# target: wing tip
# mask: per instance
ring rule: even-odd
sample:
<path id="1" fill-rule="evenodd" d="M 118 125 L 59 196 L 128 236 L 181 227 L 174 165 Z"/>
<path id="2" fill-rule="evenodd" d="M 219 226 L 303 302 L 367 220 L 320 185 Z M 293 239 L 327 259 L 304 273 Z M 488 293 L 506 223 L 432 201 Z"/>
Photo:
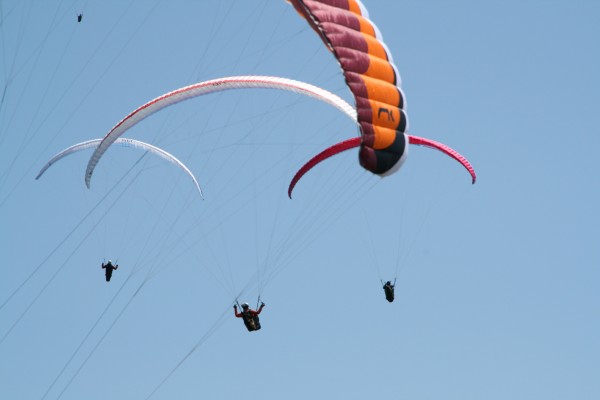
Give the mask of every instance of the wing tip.
<path id="1" fill-rule="evenodd" d="M 288 190 L 288 197 L 292 200 L 292 192 L 295 186 L 305 174 L 315 166 L 325 160 L 335 155 L 353 148 L 360 146 L 362 141 L 361 137 L 353 137 L 333 145 L 320 152 L 303 165 L 295 174 L 290 183 Z"/>

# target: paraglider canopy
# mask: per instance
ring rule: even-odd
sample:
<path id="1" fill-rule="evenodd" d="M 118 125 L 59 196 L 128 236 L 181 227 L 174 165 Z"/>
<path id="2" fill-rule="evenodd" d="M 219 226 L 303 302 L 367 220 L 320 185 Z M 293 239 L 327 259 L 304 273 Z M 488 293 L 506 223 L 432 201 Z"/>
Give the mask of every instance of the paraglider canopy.
<path id="1" fill-rule="evenodd" d="M 291 198 L 292 190 L 300 178 L 309 170 L 320 162 L 334 155 L 354 147 L 359 147 L 359 161 L 364 168 L 377 175 L 387 176 L 397 171 L 403 165 L 408 153 L 408 144 L 416 144 L 438 149 L 459 161 L 471 174 L 473 184 L 476 178 L 474 171 L 465 157 L 449 147 L 438 142 L 414 136 L 408 135 L 408 121 L 405 111 L 405 97 L 400 87 L 401 79 L 390 52 L 378 28 L 369 18 L 368 12 L 360 0 L 288 0 L 319 36 L 340 64 L 347 84 L 356 101 L 357 121 L 360 127 L 361 139 L 353 138 L 329 147 L 307 162 L 296 174 L 289 185 L 288 194 Z"/>
<path id="2" fill-rule="evenodd" d="M 133 139 L 127 138 L 118 138 L 115 143 L 121 146 L 126 147 L 138 148 L 147 151 L 160 157 L 168 161 L 182 169 L 192 180 L 201 197 L 203 198 L 203 193 L 197 180 L 188 167 L 175 157 L 169 153 L 157 147 L 150 144 Z M 94 139 L 76 144 L 65 149 L 53 156 L 44 166 L 35 178 L 37 181 L 53 164 L 67 156 L 80 151 L 91 148 L 95 148 L 101 143 L 102 139 Z"/>

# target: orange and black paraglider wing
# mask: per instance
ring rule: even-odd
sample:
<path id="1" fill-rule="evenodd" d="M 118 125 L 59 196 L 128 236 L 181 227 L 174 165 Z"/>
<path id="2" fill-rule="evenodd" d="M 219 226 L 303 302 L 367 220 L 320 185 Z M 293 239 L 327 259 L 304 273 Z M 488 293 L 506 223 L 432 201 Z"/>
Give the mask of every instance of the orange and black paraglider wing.
<path id="1" fill-rule="evenodd" d="M 288 0 L 317 33 L 339 63 L 348 86 L 355 98 L 357 116 L 356 120 L 360 128 L 361 137 L 341 142 L 326 149 L 306 163 L 293 178 L 288 191 L 290 198 L 294 187 L 301 177 L 317 164 L 332 156 L 355 147 L 360 147 L 359 154 L 360 164 L 369 171 L 380 176 L 386 176 L 395 172 L 401 167 L 407 156 L 409 143 L 437 149 L 461 163 L 471 175 L 473 184 L 476 179 L 475 172 L 466 158 L 448 146 L 432 140 L 408 135 L 408 122 L 405 110 L 405 98 L 400 86 L 401 79 L 390 52 L 385 44 L 378 28 L 369 18 L 368 13 L 360 0 Z"/>
<path id="2" fill-rule="evenodd" d="M 361 166 L 375 174 L 386 175 L 398 169 L 404 159 L 407 143 L 405 132 L 409 124 L 404 109 L 404 96 L 399 86 L 400 78 L 389 51 L 383 41 L 379 30 L 369 18 L 365 7 L 357 0 L 290 0 L 290 2 L 318 34 L 337 59 L 342 69 L 347 84 L 354 96 L 356 102 L 357 118 L 362 138 L 359 155 Z"/>

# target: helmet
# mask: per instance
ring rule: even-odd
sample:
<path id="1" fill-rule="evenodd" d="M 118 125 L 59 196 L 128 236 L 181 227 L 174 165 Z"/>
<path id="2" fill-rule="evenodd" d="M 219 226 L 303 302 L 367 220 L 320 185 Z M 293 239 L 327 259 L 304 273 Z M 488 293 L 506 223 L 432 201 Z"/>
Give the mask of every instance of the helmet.
<path id="1" fill-rule="evenodd" d="M 112 264 L 112 261 L 110 260 L 108 260 L 108 264 Z"/>
<path id="2" fill-rule="evenodd" d="M 242 306 L 243 309 L 245 309 L 249 308 L 249 304 L 247 303 L 243 303 Z"/>

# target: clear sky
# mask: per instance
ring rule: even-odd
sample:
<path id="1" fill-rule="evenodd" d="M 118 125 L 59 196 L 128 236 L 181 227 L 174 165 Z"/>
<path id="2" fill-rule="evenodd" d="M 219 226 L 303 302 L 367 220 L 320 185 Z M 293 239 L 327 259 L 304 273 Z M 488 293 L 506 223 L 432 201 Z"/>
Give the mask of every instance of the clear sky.
<path id="1" fill-rule="evenodd" d="M 83 182 L 90 149 L 58 162 L 38 182 L 33 178 L 51 156 L 72 144 L 104 136 L 119 120 L 140 105 L 168 91 L 200 81 L 231 75 L 274 75 L 313 83 L 353 102 L 336 62 L 304 20 L 285 1 L 0 0 L 0 256 L 0 397 L 8 399 L 194 399 L 202 398 L 319 399 L 594 399 L 600 398 L 600 273 L 598 168 L 600 89 L 600 2 L 592 0 L 418 1 L 364 0 L 373 21 L 377 24 L 401 74 L 411 132 L 450 145 L 469 159 L 479 176 L 475 186 L 460 165 L 437 151 L 411 146 L 408 161 L 396 175 L 381 179 L 361 169 L 354 150 L 321 164 L 297 185 L 294 200 L 287 199 L 287 186 L 296 169 L 324 147 L 359 134 L 354 124 L 333 107 L 295 94 L 262 89 L 208 95 L 161 111 L 125 134 L 160 147 L 184 161 L 198 179 L 206 197 L 202 201 L 187 176 L 173 165 L 136 149 L 111 147 L 96 169 L 90 191 Z M 236 299 L 256 304 L 258 295 L 267 304 L 261 316 L 263 330 L 249 334 L 230 308 Z M 386 302 L 380 281 L 396 278 L 396 302 Z M 106 283 L 100 263 L 111 258 L 121 266 Z"/>

